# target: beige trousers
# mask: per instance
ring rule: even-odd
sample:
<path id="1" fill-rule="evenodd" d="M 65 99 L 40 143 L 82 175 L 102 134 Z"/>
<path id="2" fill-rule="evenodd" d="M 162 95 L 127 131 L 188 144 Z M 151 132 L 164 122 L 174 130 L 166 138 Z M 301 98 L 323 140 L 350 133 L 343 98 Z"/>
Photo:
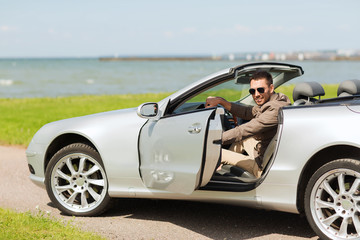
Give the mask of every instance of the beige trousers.
<path id="1" fill-rule="evenodd" d="M 224 149 L 222 149 L 222 159 L 220 163 L 233 165 L 241 168 L 251 173 L 257 178 L 261 177 L 262 170 L 260 169 L 255 161 L 254 151 L 258 141 L 253 138 L 248 138 L 240 142 L 234 143 L 233 143 L 229 149 L 230 150 Z M 243 154 L 246 152 L 248 155 Z"/>

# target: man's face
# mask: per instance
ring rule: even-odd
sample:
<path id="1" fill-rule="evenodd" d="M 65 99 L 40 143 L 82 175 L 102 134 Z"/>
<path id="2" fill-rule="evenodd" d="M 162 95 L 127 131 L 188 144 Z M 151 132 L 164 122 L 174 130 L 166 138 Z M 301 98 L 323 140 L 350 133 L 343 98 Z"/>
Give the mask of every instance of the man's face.
<path id="1" fill-rule="evenodd" d="M 260 78 L 262 79 L 252 80 L 250 82 L 250 91 L 253 91 L 252 97 L 258 106 L 262 106 L 264 104 L 269 101 L 270 98 L 274 91 L 274 86 L 271 84 L 269 87 L 267 80 L 264 78 Z M 254 91 L 255 89 L 255 93 Z"/>

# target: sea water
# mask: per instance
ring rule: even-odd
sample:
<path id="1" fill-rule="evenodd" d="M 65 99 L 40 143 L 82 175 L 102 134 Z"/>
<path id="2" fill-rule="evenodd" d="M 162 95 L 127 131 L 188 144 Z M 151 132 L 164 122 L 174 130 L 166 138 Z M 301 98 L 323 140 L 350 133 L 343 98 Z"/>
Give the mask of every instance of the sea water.
<path id="1" fill-rule="evenodd" d="M 95 58 L 92 59 L 0 59 L 0 98 L 56 97 L 88 94 L 93 95 L 126 94 L 155 92 L 173 92 L 207 75 L 223 69 L 247 63 L 242 61 L 100 61 Z M 304 61 L 290 63 L 302 66 L 305 71 L 304 75 L 289 82 L 294 83 L 306 81 L 316 81 L 323 84 L 336 84 L 349 79 L 360 79 L 360 62 L 353 61 Z"/>

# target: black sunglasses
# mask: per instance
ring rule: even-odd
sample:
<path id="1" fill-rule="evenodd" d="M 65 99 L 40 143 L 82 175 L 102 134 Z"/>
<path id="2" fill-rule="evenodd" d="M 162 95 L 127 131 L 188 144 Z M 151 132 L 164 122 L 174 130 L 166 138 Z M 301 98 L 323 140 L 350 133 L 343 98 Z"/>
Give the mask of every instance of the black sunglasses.
<path id="1" fill-rule="evenodd" d="M 261 94 L 264 93 L 265 89 L 262 87 L 255 89 L 251 88 L 250 87 L 249 92 L 251 95 L 255 94 L 256 90 Z"/>

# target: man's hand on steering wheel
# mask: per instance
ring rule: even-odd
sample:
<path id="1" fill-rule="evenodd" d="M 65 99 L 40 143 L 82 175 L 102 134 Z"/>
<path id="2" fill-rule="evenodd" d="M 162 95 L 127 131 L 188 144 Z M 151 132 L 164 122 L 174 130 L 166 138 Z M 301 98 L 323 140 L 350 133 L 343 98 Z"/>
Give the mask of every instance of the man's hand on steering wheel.
<path id="1" fill-rule="evenodd" d="M 219 105 L 224 108 L 226 112 L 228 112 L 229 115 L 231 115 L 234 123 L 235 128 L 238 124 L 237 117 L 231 114 L 231 103 L 224 99 L 225 98 L 219 97 L 213 97 L 211 96 L 207 98 L 206 101 L 205 107 L 208 108 L 215 107 Z"/>
<path id="2" fill-rule="evenodd" d="M 223 106 L 226 110 L 230 111 L 231 107 L 231 103 L 224 99 L 225 98 L 219 97 L 213 97 L 211 96 L 206 99 L 206 106 L 204 107 L 208 108 L 211 107 L 215 107 L 219 104 Z"/>

